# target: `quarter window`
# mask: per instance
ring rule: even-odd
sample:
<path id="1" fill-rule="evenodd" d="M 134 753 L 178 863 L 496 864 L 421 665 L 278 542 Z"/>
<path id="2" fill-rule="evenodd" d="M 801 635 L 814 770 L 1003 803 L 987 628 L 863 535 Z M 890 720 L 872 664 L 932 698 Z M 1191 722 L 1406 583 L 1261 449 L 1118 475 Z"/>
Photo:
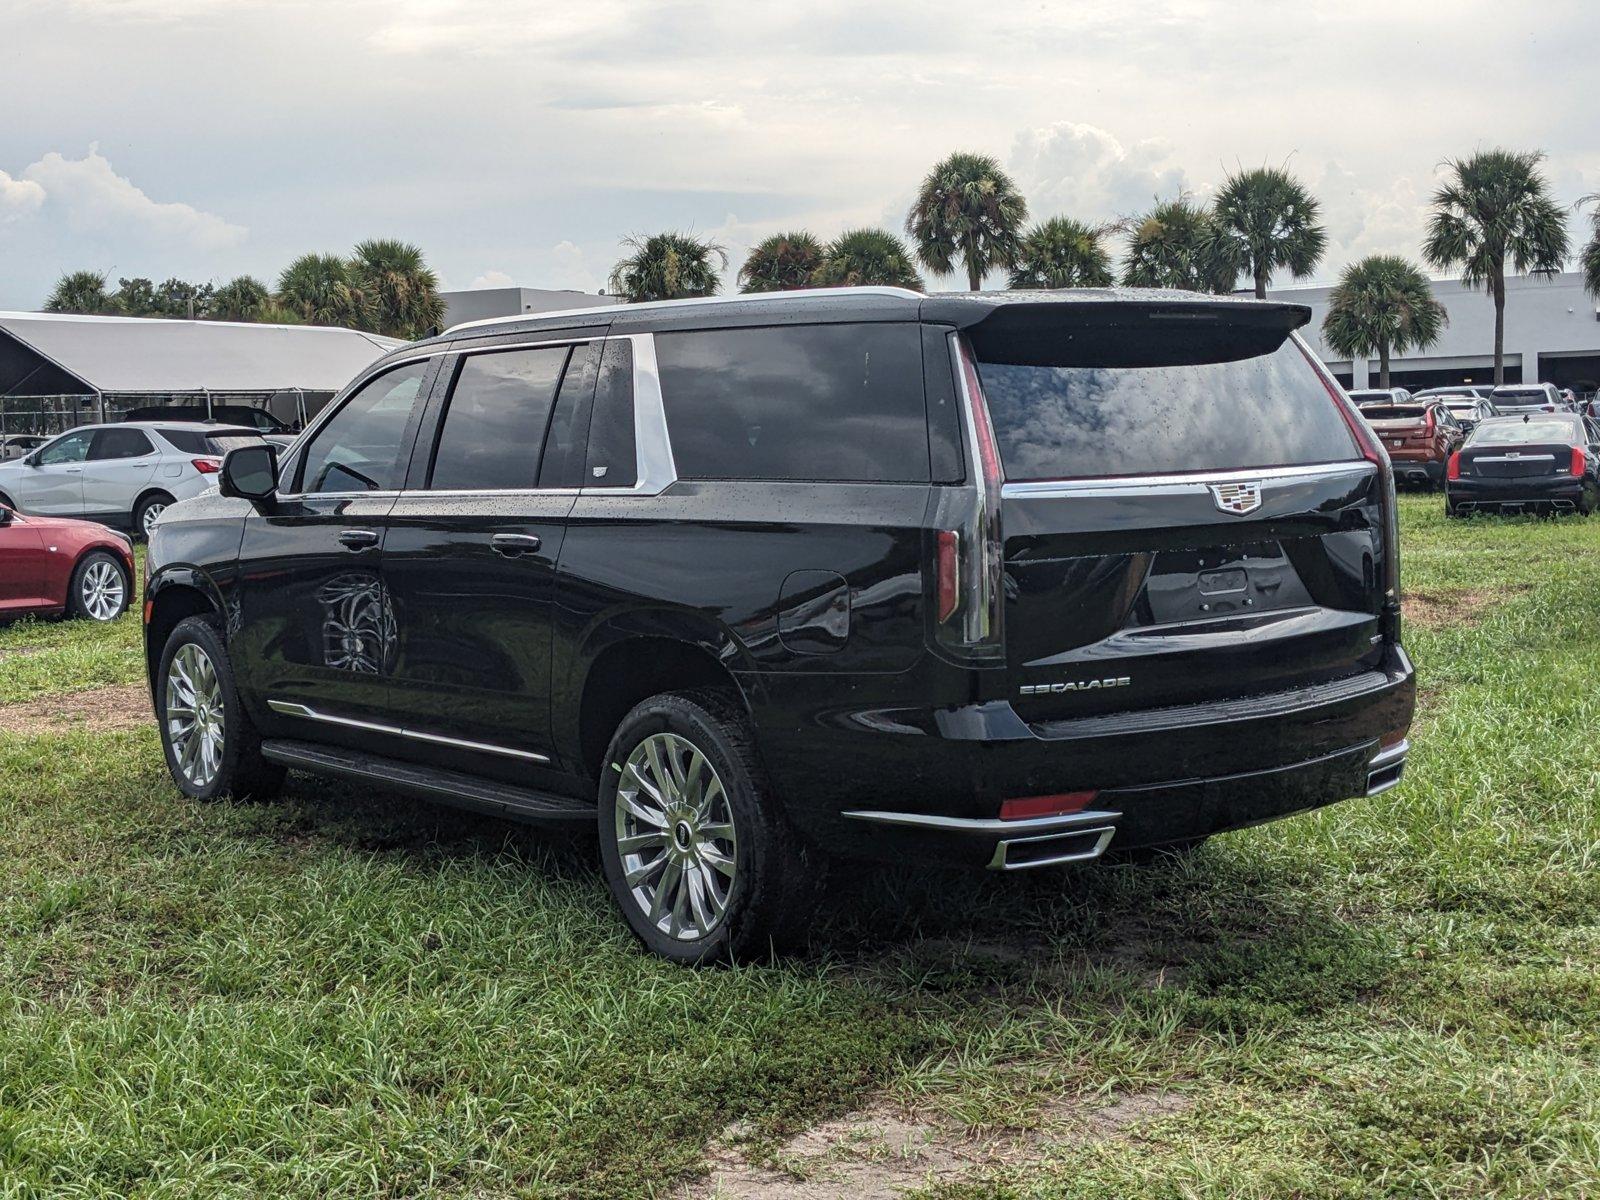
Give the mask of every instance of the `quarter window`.
<path id="1" fill-rule="evenodd" d="M 738 329 L 657 334 L 655 340 L 663 398 L 677 471 L 684 478 L 729 479 L 927 482 L 930 476 L 919 328 L 908 324 L 842 324 Z"/>
<path id="2" fill-rule="evenodd" d="M 309 493 L 393 490 L 399 483 L 402 441 L 430 363 L 425 361 L 405 365 L 373 379 L 356 392 L 314 436 L 305 453 L 300 479 L 303 492 Z"/>
<path id="3" fill-rule="evenodd" d="M 538 485 L 540 456 L 554 400 L 569 353 L 567 346 L 472 354 L 462 361 L 446 408 L 434 456 L 429 485 L 433 489 L 483 490 L 532 489 Z"/>

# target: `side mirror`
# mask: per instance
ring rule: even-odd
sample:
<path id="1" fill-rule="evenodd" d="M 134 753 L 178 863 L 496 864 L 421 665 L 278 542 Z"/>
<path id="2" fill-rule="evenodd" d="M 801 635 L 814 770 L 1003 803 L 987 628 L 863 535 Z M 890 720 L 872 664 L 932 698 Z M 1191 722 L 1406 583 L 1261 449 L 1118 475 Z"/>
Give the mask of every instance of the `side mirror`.
<path id="1" fill-rule="evenodd" d="M 13 520 L 13 513 L 11 509 L 3 505 L 0 505 L 0 527 L 9 526 Z"/>
<path id="2" fill-rule="evenodd" d="M 219 490 L 222 495 L 246 499 L 259 504 L 268 501 L 275 493 L 276 471 L 276 449 L 267 443 L 242 447 L 230 451 L 224 459 L 219 480 Z"/>

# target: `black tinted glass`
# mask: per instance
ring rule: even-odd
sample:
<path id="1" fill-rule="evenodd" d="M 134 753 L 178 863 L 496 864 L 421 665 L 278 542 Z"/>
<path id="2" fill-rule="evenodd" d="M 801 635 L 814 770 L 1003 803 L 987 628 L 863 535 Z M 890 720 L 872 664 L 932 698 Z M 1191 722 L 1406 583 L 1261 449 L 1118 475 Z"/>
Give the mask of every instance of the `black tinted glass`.
<path id="1" fill-rule="evenodd" d="M 315 436 L 305 452 L 301 476 L 303 490 L 308 493 L 389 490 L 398 486 L 401 443 L 429 363 L 419 362 L 400 367 L 369 382 L 346 403 Z"/>
<path id="2" fill-rule="evenodd" d="M 576 345 L 564 373 L 546 438 L 540 466 L 539 487 L 544 488 L 566 488 L 583 486 L 585 448 L 600 352 L 600 342 Z"/>
<path id="3" fill-rule="evenodd" d="M 1292 341 L 1269 354 L 1232 361 L 1128 368 L 1023 366 L 994 361 L 979 362 L 979 372 L 1000 447 L 1006 478 L 1018 480 L 1166 473 L 1291 465 L 1348 460 L 1358 455 L 1352 436 L 1317 373 Z"/>
<path id="4" fill-rule="evenodd" d="M 920 336 L 916 325 L 869 324 L 722 330 L 656 335 L 656 348 L 670 437 L 679 475 L 689 478 L 716 478 L 926 482 L 929 478 L 929 456 L 923 388 Z"/>
<path id="5" fill-rule="evenodd" d="M 633 362 L 631 342 L 615 337 L 604 344 L 590 422 L 586 469 L 582 483 L 586 487 L 631 487 L 637 481 L 637 463 L 633 384 Z"/>
<path id="6" fill-rule="evenodd" d="M 206 436 L 198 431 L 162 429 L 159 436 L 180 452 L 192 454 L 206 454 L 211 452 Z"/>
<path id="7" fill-rule="evenodd" d="M 119 459 L 140 457 L 151 452 L 153 447 L 146 435 L 137 429 L 117 428 L 108 428 L 97 431 L 89 458 L 93 460 Z"/>
<path id="8" fill-rule="evenodd" d="M 463 361 L 451 392 L 435 452 L 429 487 L 436 489 L 500 489 L 535 488 L 538 483 L 540 454 L 555 395 L 568 355 L 567 346 L 468 355 Z"/>

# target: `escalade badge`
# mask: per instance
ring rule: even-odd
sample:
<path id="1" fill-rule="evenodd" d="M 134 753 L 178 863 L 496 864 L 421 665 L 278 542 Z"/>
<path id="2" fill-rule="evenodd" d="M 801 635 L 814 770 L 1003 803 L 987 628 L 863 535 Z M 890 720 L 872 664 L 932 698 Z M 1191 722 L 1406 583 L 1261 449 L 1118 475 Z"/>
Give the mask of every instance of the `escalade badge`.
<path id="1" fill-rule="evenodd" d="M 1130 686 L 1132 678 L 1124 676 L 1078 681 L 1067 681 L 1029 685 L 1023 685 L 1018 689 L 1021 695 L 1033 695 L 1054 694 Z"/>
<path id="2" fill-rule="evenodd" d="M 1210 485 L 1216 507 L 1224 512 L 1236 515 L 1245 515 L 1255 511 L 1261 506 L 1261 483 L 1253 481 Z"/>

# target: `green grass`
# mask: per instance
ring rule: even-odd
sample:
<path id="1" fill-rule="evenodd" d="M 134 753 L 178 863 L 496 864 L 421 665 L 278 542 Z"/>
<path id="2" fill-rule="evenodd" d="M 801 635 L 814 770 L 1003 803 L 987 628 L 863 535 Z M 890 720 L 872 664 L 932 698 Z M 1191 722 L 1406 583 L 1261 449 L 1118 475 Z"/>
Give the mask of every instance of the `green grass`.
<path id="1" fill-rule="evenodd" d="M 583 835 L 556 836 L 301 777 L 272 805 L 191 804 L 166 779 L 153 731 L 0 741 L 0 1196 L 671 1196 L 700 1170 L 706 1143 L 733 1120 L 749 1121 L 758 1145 L 889 1094 L 976 1125 L 1029 1125 L 1047 1097 L 1168 1089 L 1193 1103 L 1113 1139 L 1060 1142 L 1042 1161 L 987 1172 L 928 1194 L 951 1197 L 1531 1196 L 1600 1194 L 1600 519 L 1443 522 L 1438 498 L 1405 498 L 1403 541 L 1407 590 L 1483 601 L 1471 624 L 1407 630 L 1427 695 L 1406 784 L 1386 795 L 1217 839 L 1186 863 L 1004 877 L 847 870 L 808 957 L 775 965 L 691 973 L 647 959 L 618 928 Z M 110 629 L 39 623 L 0 631 L 0 651 L 42 645 L 38 655 L 0 657 L 0 703 L 139 677 L 133 619 Z"/>

